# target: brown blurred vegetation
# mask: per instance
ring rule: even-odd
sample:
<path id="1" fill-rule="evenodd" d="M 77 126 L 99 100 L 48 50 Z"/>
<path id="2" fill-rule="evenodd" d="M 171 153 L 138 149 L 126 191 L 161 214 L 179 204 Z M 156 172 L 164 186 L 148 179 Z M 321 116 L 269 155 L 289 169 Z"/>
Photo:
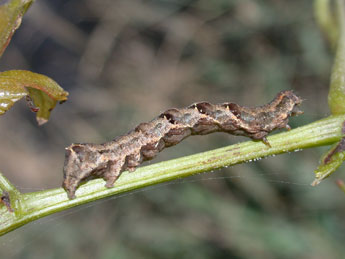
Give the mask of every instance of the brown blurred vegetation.
<path id="1" fill-rule="evenodd" d="M 87 0 L 36 1 L 30 9 L 0 62 L 1 70 L 24 69 L 49 75 L 70 92 L 70 100 L 54 109 L 50 122 L 39 128 L 25 103 L 18 104 L 0 119 L 0 169 L 21 191 L 32 191 L 61 186 L 64 148 L 73 142 L 104 142 L 128 131 L 140 122 L 149 120 L 167 108 L 185 106 L 196 101 L 206 100 L 214 103 L 232 101 L 253 106 L 264 104 L 273 98 L 277 92 L 286 89 L 293 89 L 306 100 L 303 106 L 305 114 L 290 121 L 293 128 L 329 115 L 326 98 L 332 58 L 313 19 L 312 1 L 188 0 Z M 324 149 L 318 148 L 270 158 L 209 173 L 117 198 L 94 203 L 46 218 L 1 237 L 0 258 L 245 258 L 342 258 L 345 252 L 344 237 L 345 196 L 334 184 L 335 177 L 345 177 L 341 170 L 332 178 L 313 188 L 309 186 L 320 155 Z M 246 139 L 222 134 L 191 138 L 159 155 L 152 163 L 228 145 Z"/>

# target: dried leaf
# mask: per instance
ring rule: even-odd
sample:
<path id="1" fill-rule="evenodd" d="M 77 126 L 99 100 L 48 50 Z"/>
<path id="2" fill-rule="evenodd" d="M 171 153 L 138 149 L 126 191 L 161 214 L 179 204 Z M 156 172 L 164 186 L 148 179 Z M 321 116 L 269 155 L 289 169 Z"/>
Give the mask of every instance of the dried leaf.
<path id="1" fill-rule="evenodd" d="M 47 76 L 23 70 L 13 70 L 0 73 L 0 115 L 5 113 L 15 102 L 25 96 L 29 96 L 30 98 L 38 109 L 32 108 L 33 111 L 37 112 L 37 120 L 39 125 L 41 125 L 48 121 L 51 111 L 55 106 L 57 102 L 63 102 L 67 100 L 68 92 L 64 91 L 56 82 Z"/>
<path id="2" fill-rule="evenodd" d="M 22 17 L 27 10 L 33 2 L 33 0 L 12 0 L 0 6 L 0 58 L 10 41 L 15 31 L 21 24 Z"/>

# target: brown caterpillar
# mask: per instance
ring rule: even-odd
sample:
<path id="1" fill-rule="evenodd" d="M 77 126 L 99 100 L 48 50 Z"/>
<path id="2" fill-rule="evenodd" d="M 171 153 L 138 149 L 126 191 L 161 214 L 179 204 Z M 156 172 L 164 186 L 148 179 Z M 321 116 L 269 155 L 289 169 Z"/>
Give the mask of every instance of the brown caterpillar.
<path id="1" fill-rule="evenodd" d="M 177 144 L 190 135 L 203 135 L 215 132 L 225 132 L 230 134 L 247 136 L 255 140 L 261 140 L 270 147 L 266 137 L 272 130 L 283 128 L 290 129 L 288 122 L 288 117 L 304 113 L 297 108 L 303 100 L 291 91 L 282 91 L 270 103 L 256 108 L 244 107 L 234 103 L 213 104 L 206 102 L 195 103 L 185 108 L 179 109 L 169 109 L 148 123 L 141 123 L 136 128 L 125 135 L 103 144 L 73 144 L 66 148 L 63 187 L 67 192 L 70 199 L 75 198 L 75 192 L 80 183 L 90 178 L 103 178 L 106 182 L 106 187 L 112 187 L 123 170 L 133 171 L 144 161 L 152 159 L 163 149 Z"/>

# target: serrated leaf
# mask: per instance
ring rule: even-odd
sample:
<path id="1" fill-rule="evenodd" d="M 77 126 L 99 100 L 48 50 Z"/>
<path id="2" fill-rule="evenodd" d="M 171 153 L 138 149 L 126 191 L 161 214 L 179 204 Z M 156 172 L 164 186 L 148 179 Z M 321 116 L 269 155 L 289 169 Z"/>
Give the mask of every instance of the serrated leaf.
<path id="1" fill-rule="evenodd" d="M 22 17 L 27 10 L 33 2 L 33 0 L 12 0 L 0 6 L 0 58 L 10 41 L 15 31 L 21 24 Z"/>
<path id="2" fill-rule="evenodd" d="M 25 96 L 29 96 L 32 100 L 34 104 L 38 109 L 36 117 L 39 125 L 41 125 L 48 121 L 51 111 L 55 106 L 57 102 L 63 102 L 67 100 L 68 92 L 64 91 L 54 80 L 44 75 L 22 70 L 13 70 L 11 71 L 7 71 L 0 73 L 0 115 L 5 113 L 9 109 L 11 108 L 14 103 Z"/>

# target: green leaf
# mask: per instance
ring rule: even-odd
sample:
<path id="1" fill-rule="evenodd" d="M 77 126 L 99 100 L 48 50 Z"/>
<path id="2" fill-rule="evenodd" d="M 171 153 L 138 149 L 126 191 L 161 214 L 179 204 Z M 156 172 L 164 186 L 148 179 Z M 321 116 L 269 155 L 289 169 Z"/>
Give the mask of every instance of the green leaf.
<path id="1" fill-rule="evenodd" d="M 331 146 L 331 148 L 321 157 L 319 166 L 315 172 L 315 179 L 312 184 L 312 186 L 316 186 L 317 185 L 324 179 L 328 177 L 339 168 L 342 163 L 344 162 L 345 158 L 345 120 L 342 125 L 341 133 L 343 137 L 342 137 L 340 141 Z"/>
<path id="2" fill-rule="evenodd" d="M 37 120 L 39 125 L 41 125 L 48 121 L 51 111 L 55 106 L 57 102 L 61 103 L 67 100 L 68 92 L 64 91 L 56 82 L 47 76 L 23 70 L 13 70 L 0 73 L 0 115 L 4 114 L 7 110 L 11 108 L 13 104 L 24 96 L 28 96 L 33 102 L 38 109 L 32 108 L 33 111 L 37 111 Z"/>
<path id="3" fill-rule="evenodd" d="M 315 173 L 315 179 L 312 184 L 312 186 L 316 186 L 317 185 L 323 180 L 328 177 L 339 168 L 344 161 L 345 159 L 345 150 L 344 150 L 339 147 L 344 146 L 345 142 L 345 141 L 344 137 L 342 140 L 334 145 L 324 154 L 320 160 L 320 164 L 318 168 L 314 171 Z"/>
<path id="4" fill-rule="evenodd" d="M 0 6 L 0 58 L 10 41 L 15 31 L 19 27 L 21 23 L 22 17 L 27 10 L 33 2 L 33 0 L 12 0 L 5 4 Z"/>
<path id="5" fill-rule="evenodd" d="M 26 96 L 33 111 L 37 112 L 37 120 L 40 125 L 44 124 L 49 118 L 51 110 L 55 107 L 57 101 L 62 102 L 67 100 L 68 93 L 63 90 L 55 81 L 46 76 L 26 71 L 14 70 L 0 73 L 0 115 L 4 114 L 14 103 L 23 97 Z M 33 2 L 33 0 L 12 0 L 0 7 L 0 58 L 9 43 L 14 32 L 21 24 L 22 17 Z M 33 107 L 32 101 L 36 107 Z"/>

